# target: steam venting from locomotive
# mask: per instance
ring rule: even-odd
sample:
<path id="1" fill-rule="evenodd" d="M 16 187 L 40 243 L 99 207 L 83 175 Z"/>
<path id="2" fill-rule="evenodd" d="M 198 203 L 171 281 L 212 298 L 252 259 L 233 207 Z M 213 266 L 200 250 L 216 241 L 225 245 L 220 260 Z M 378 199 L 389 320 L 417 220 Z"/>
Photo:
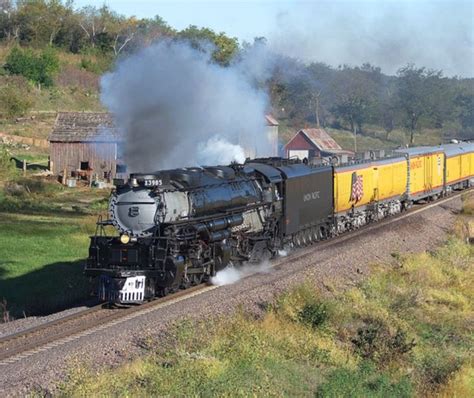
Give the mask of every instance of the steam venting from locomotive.
<path id="1" fill-rule="evenodd" d="M 267 260 L 265 260 L 260 263 L 256 264 L 245 264 L 240 267 L 228 267 L 218 272 L 215 276 L 210 279 L 211 283 L 215 285 L 220 286 L 232 284 L 242 279 L 251 275 L 258 274 L 266 274 L 271 272 L 272 268 L 271 263 Z"/>
<path id="2" fill-rule="evenodd" d="M 244 153 L 240 145 L 253 149 L 261 156 L 268 155 L 268 144 L 265 132 L 265 113 L 268 103 L 267 94 L 253 85 L 254 72 L 244 60 L 228 67 L 223 67 L 211 61 L 212 51 L 192 48 L 188 43 L 172 41 L 162 41 L 118 63 L 114 71 L 103 76 L 101 83 L 103 104 L 113 113 L 116 125 L 125 137 L 124 157 L 130 171 L 156 170 L 166 168 L 227 163 L 244 160 Z"/>

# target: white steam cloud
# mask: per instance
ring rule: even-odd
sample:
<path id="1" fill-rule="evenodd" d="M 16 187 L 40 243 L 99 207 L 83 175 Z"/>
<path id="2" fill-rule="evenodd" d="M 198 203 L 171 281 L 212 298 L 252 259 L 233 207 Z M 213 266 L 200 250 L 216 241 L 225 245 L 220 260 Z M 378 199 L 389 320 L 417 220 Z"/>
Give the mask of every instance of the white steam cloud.
<path id="1" fill-rule="evenodd" d="M 211 283 L 219 286 L 233 284 L 241 279 L 254 274 L 261 273 L 269 273 L 272 268 L 270 261 L 264 261 L 258 264 L 245 264 L 239 267 L 229 266 L 222 270 L 217 273 L 216 276 L 211 278 Z"/>
<path id="2" fill-rule="evenodd" d="M 263 273 L 270 273 L 273 267 L 269 260 L 265 260 L 257 264 L 249 263 L 245 263 L 239 267 L 229 266 L 222 270 L 217 273 L 216 276 L 211 278 L 211 283 L 219 286 L 231 284 L 235 283 L 241 279 L 254 274 Z M 288 250 L 278 250 L 278 257 L 285 257 L 289 254 Z"/>
<path id="3" fill-rule="evenodd" d="M 243 163 L 245 160 L 245 152 L 241 146 L 232 144 L 217 135 L 208 140 L 205 144 L 200 143 L 197 148 L 197 162 L 200 164 L 227 164 L 233 162 Z"/>
<path id="4" fill-rule="evenodd" d="M 265 112 L 268 106 L 268 99 L 266 93 L 254 85 L 255 76 L 245 59 L 229 67 L 223 67 L 211 62 L 211 51 L 203 51 L 193 48 L 187 43 L 172 41 L 162 41 L 120 62 L 114 71 L 105 75 L 101 81 L 101 101 L 114 114 L 115 123 L 125 138 L 125 151 L 124 156 L 130 171 L 152 171 L 165 168 L 202 165 L 224 164 L 234 160 L 242 162 L 246 154 L 241 146 L 250 149 L 250 154 L 267 155 L 270 147 L 265 134 Z M 259 68 L 255 73 L 263 73 L 263 68 Z"/>

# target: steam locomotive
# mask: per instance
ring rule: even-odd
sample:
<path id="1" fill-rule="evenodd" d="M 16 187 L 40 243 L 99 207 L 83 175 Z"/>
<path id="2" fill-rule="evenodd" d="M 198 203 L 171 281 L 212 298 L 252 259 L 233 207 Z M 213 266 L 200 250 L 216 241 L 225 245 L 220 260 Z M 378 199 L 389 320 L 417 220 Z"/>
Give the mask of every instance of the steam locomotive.
<path id="1" fill-rule="evenodd" d="M 278 158 L 255 159 L 245 163 L 226 166 L 165 170 L 150 174 L 130 174 L 128 181 L 118 180 L 109 200 L 109 220 L 98 221 L 96 234 L 91 239 L 85 275 L 97 279 L 100 300 L 125 304 L 140 303 L 156 296 L 163 296 L 173 291 L 202 283 L 230 264 L 253 263 L 275 256 L 280 249 L 287 247 L 299 247 L 328 238 L 402 211 L 418 200 L 436 198 L 454 189 L 466 188 L 474 184 L 474 144 L 449 146 L 413 148 L 399 151 L 393 157 L 343 165 L 311 165 L 301 161 Z M 105 230 L 110 226 L 120 234 L 108 235 Z"/>

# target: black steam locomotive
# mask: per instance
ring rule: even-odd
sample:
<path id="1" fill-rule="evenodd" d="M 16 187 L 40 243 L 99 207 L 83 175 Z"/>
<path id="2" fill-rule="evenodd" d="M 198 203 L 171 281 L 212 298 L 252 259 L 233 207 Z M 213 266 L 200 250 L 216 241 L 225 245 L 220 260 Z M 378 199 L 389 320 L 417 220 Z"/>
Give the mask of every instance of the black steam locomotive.
<path id="1" fill-rule="evenodd" d="M 98 222 L 98 232 L 92 237 L 85 274 L 99 279 L 99 295 L 102 300 L 120 303 L 139 303 L 158 295 L 165 295 L 172 291 L 201 283 L 231 263 L 256 262 L 273 256 L 286 245 L 302 245 L 309 241 L 323 239 L 331 235 L 333 200 L 333 170 L 331 166 L 310 166 L 299 161 L 276 158 L 266 158 L 228 166 L 178 169 L 162 171 L 151 174 L 131 174 L 127 183 L 119 181 L 110 199 L 109 210 L 110 220 Z M 104 229 L 109 224 L 119 231 L 120 236 L 107 236 Z"/>

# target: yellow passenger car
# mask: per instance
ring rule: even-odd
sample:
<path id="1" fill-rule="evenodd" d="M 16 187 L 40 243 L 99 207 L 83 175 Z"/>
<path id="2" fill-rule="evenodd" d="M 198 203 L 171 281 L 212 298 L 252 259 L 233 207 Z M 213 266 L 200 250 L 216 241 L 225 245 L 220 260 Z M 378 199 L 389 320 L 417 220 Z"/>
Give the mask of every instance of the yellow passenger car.
<path id="1" fill-rule="evenodd" d="M 466 143 L 461 143 L 459 144 L 452 144 L 444 145 L 443 148 L 446 158 L 446 166 L 445 174 L 446 188 L 449 189 L 463 188 L 467 187 L 472 179 L 474 179 L 474 144 Z"/>
<path id="2" fill-rule="evenodd" d="M 397 152 L 405 154 L 408 160 L 408 171 L 409 175 L 408 194 L 409 199 L 415 201 L 429 197 L 434 197 L 440 194 L 444 189 L 444 181 L 445 155 L 442 147 L 419 147 L 397 150 Z"/>
<path id="3" fill-rule="evenodd" d="M 366 163 L 354 164 L 336 167 L 334 171 L 334 199 L 335 213 L 345 212 L 351 209 L 374 203 L 383 202 L 393 199 L 400 198 L 406 194 L 407 182 L 407 160 L 403 157 L 377 160 Z"/>

